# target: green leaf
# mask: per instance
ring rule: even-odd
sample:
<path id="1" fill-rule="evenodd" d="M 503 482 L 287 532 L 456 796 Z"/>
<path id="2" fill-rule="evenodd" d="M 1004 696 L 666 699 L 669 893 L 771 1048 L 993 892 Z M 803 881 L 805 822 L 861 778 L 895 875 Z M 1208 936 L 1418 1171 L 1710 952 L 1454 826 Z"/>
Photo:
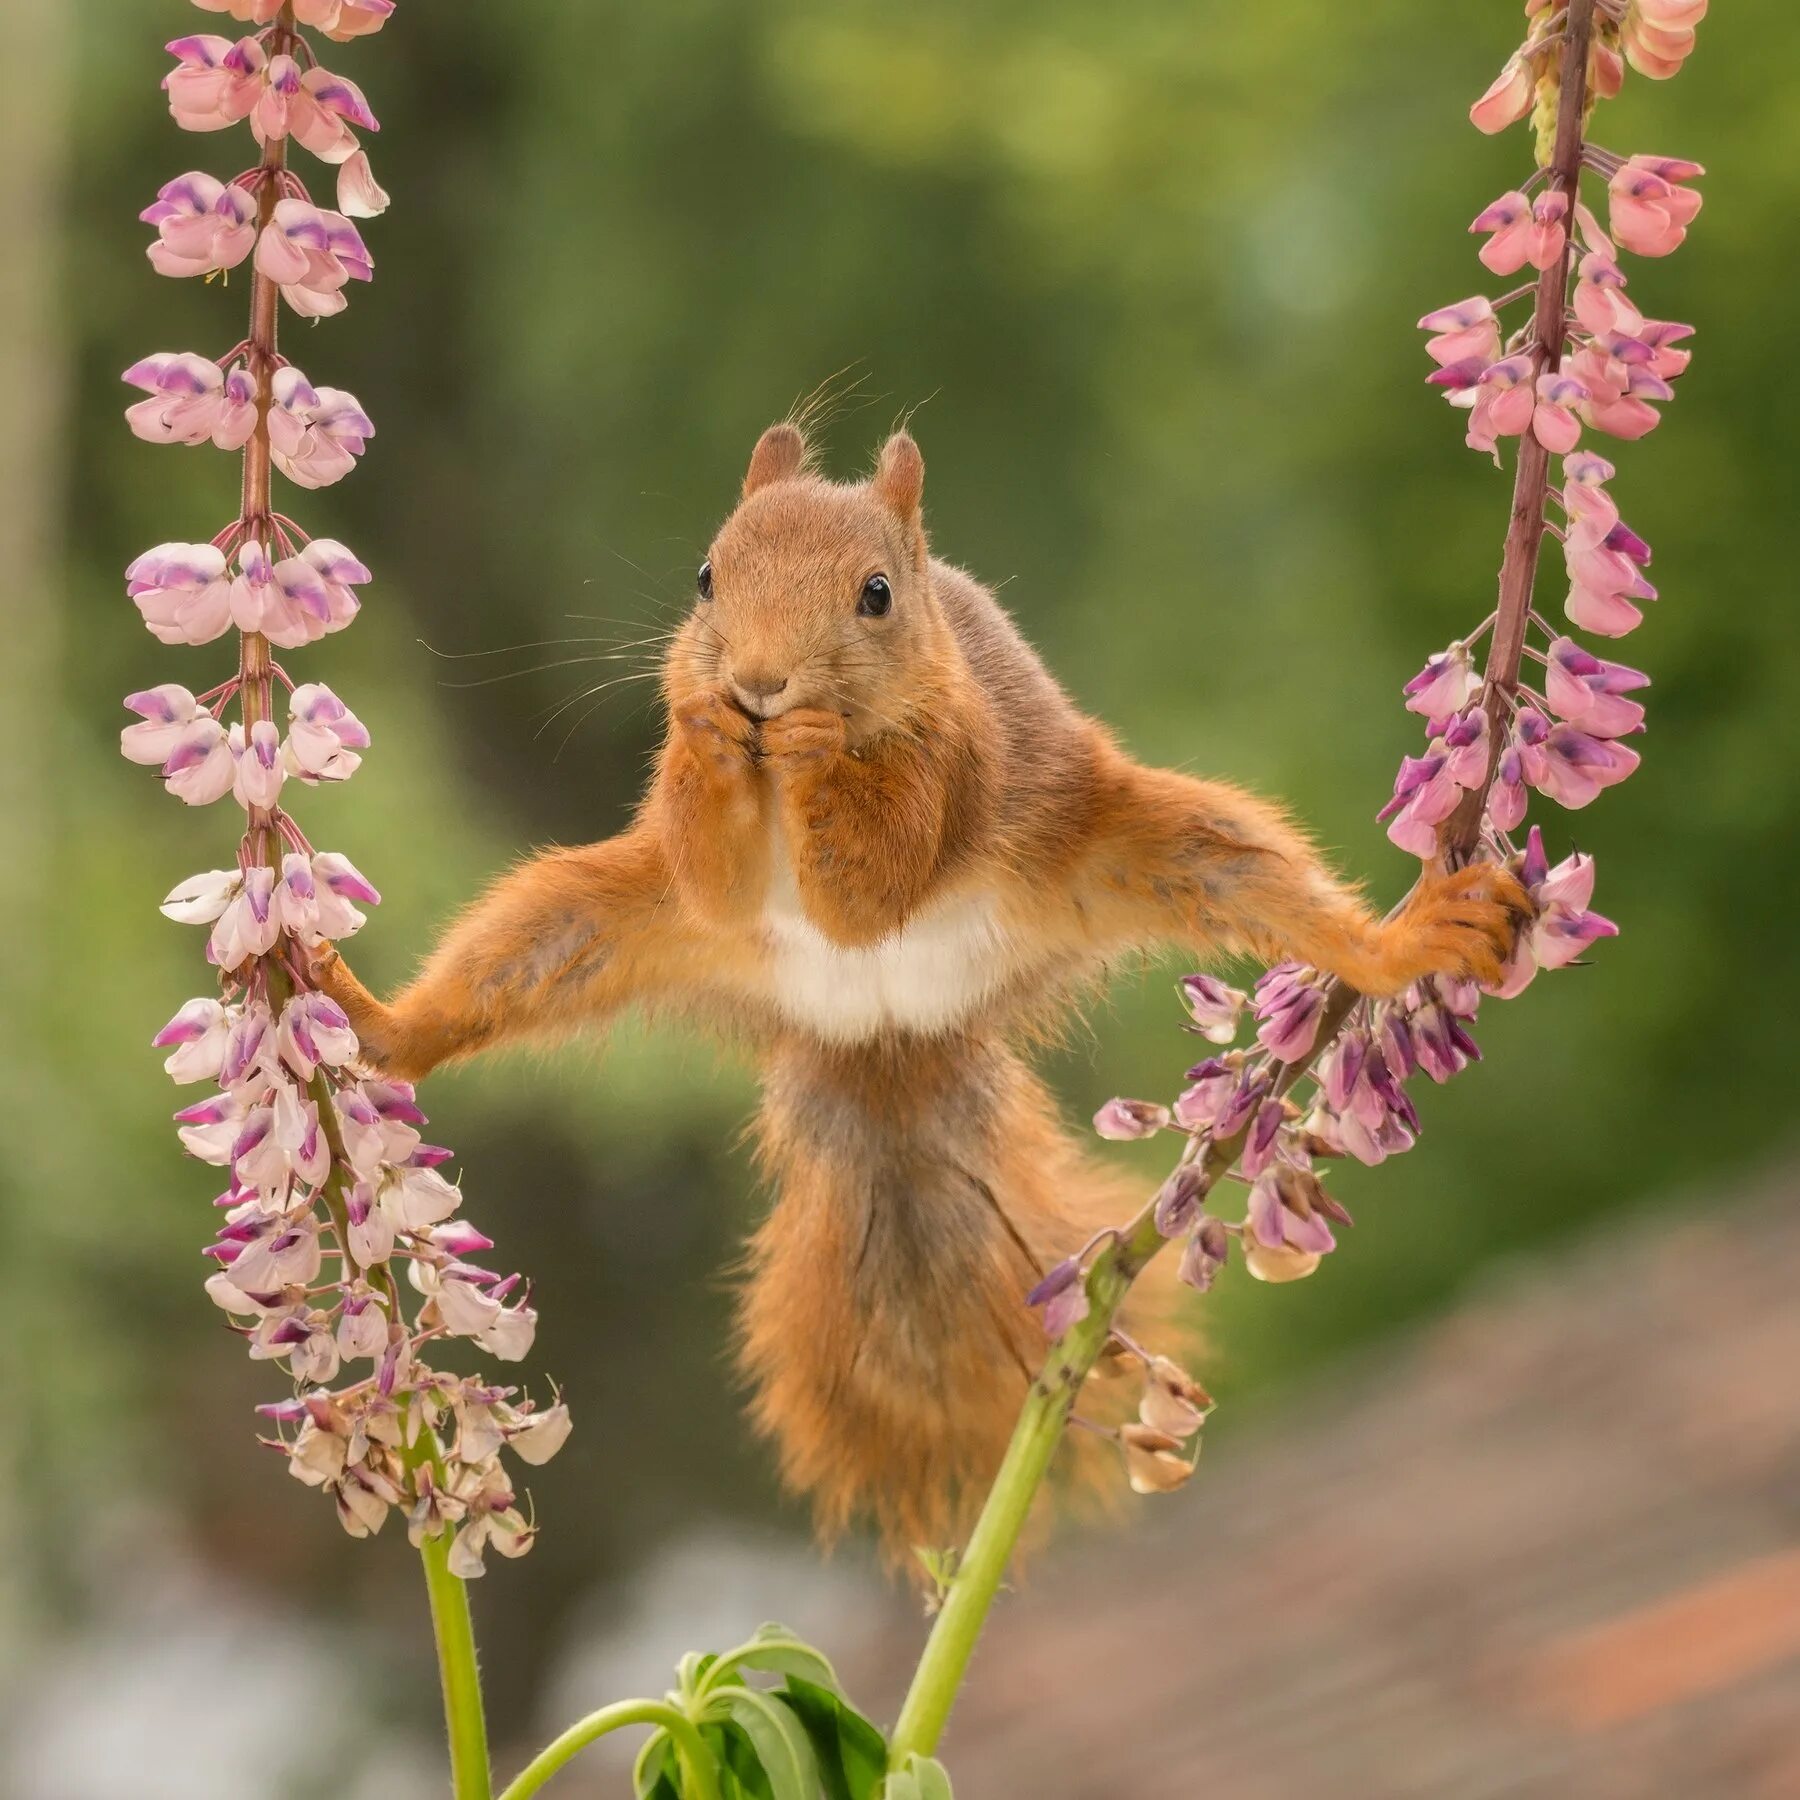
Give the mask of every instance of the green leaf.
<path id="1" fill-rule="evenodd" d="M 640 1800 L 679 1800 L 672 1740 L 666 1729 L 659 1729 L 645 1741 L 633 1766 L 634 1793 Z"/>
<path id="2" fill-rule="evenodd" d="M 714 1695 L 709 1710 L 716 1709 L 748 1740 L 768 1781 L 771 1800 L 817 1800 L 820 1779 L 810 1740 L 798 1717 L 778 1696 L 750 1688 L 728 1688 Z"/>
<path id="3" fill-rule="evenodd" d="M 836 1674 L 827 1657 L 780 1624 L 764 1624 L 749 1642 L 710 1661 L 699 1684 L 699 1692 L 709 1693 L 744 1669 L 787 1676 L 797 1676 L 835 1690 L 838 1684 Z"/>
<path id="4" fill-rule="evenodd" d="M 886 1773 L 887 1747 L 883 1733 L 840 1694 L 801 1678 L 790 1676 L 780 1694 L 804 1725 L 811 1740 L 828 1800 L 876 1800 Z"/>
<path id="5" fill-rule="evenodd" d="M 942 1764 L 933 1759 L 916 1755 L 909 1756 L 903 1767 L 888 1776 L 881 1800 L 954 1800 L 948 1775 Z"/>

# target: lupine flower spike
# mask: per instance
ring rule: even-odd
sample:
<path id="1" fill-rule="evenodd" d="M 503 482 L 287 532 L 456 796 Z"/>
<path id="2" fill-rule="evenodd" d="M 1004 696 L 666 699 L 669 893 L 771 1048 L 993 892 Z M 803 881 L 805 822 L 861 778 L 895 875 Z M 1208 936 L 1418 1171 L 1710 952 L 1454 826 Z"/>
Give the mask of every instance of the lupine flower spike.
<path id="1" fill-rule="evenodd" d="M 1637 629 L 1657 591 L 1646 578 L 1651 546 L 1623 520 L 1612 490 L 1616 467 L 1591 447 L 1594 435 L 1631 442 L 1655 428 L 1689 364 L 1691 327 L 1648 318 L 1628 258 L 1665 256 L 1681 246 L 1700 211 L 1699 164 L 1663 155 L 1620 155 L 1586 140 L 1594 102 L 1617 93 L 1628 67 L 1658 80 L 1678 72 L 1707 0 L 1527 0 L 1528 34 L 1470 116 L 1490 134 L 1531 119 L 1536 166 L 1474 218 L 1481 265 L 1503 277 L 1529 269 L 1536 278 L 1506 295 L 1475 294 L 1424 315 L 1431 382 L 1467 413 L 1466 442 L 1498 461 L 1509 440 L 1516 460 L 1512 517 L 1496 615 L 1428 658 L 1402 694 L 1424 731 L 1421 753 L 1404 757 L 1381 819 L 1398 846 L 1439 868 L 1484 862 L 1511 869 L 1532 904 L 1507 967 L 1485 994 L 1472 982 L 1435 976 L 1381 1001 L 1356 996 L 1302 964 L 1284 963 L 1262 975 L 1249 1002 L 1255 1041 L 1235 1048 L 1246 997 L 1207 975 L 1180 984 L 1192 1023 L 1218 1050 L 1192 1067 L 1172 1104 L 1114 1099 L 1095 1116 L 1100 1135 L 1125 1140 L 1172 1129 L 1187 1136 L 1181 1161 L 1147 1216 L 1161 1237 L 1183 1239 L 1180 1278 L 1205 1291 L 1237 1257 L 1256 1279 L 1291 1283 L 1318 1271 L 1351 1221 L 1323 1181 L 1334 1158 L 1374 1165 L 1411 1147 L 1422 1128 L 1409 1083 L 1448 1081 L 1481 1056 L 1474 1030 L 1484 998 L 1516 996 L 1542 971 L 1570 967 L 1619 928 L 1593 909 L 1595 860 L 1573 849 L 1553 865 L 1546 846 L 1559 810 L 1583 809 L 1638 768 L 1648 676 L 1604 655 L 1575 632 L 1610 640 Z M 1133 1487 L 1148 1492 L 1178 1485 L 1191 1465 L 1175 1408 L 1159 1400 L 1119 1434 Z M 1054 1269 L 1034 1297 L 1053 1336 L 1087 1317 L 1090 1306 L 1079 1260 Z M 1546 623 L 1532 603 L 1544 537 L 1560 543 L 1570 632 Z M 1240 1219 L 1213 1211 L 1214 1190 L 1234 1167 L 1248 1189 Z M 146 760 L 178 729 L 179 704 L 140 725 Z M 210 1057 L 214 1020 L 195 1014 L 191 1053 Z M 1529 314 L 1509 323 L 1507 309 L 1530 301 Z"/>
<path id="2" fill-rule="evenodd" d="M 214 990 L 183 1004 L 153 1040 L 173 1081 L 211 1090 L 174 1114 L 184 1149 L 224 1178 L 205 1289 L 258 1359 L 282 1365 L 293 1393 L 260 1408 L 295 1478 L 328 1494 L 346 1532 L 368 1537 L 398 1508 L 415 1543 L 450 1532 L 449 1568 L 478 1575 L 488 1548 L 513 1557 L 530 1548 L 536 1530 L 501 1453 L 538 1465 L 556 1452 L 570 1429 L 566 1406 L 535 1407 L 514 1388 L 429 1364 L 456 1337 L 507 1363 L 528 1354 L 537 1322 L 528 1286 L 477 1261 L 494 1243 L 460 1215 L 461 1188 L 439 1169 L 450 1154 L 421 1140 L 426 1118 L 410 1085 L 384 1080 L 366 1062 L 344 1012 L 307 980 L 314 955 L 359 928 L 380 893 L 344 855 L 314 849 L 285 807 L 295 787 L 351 778 L 372 741 L 358 716 L 323 682 L 292 680 L 272 654 L 303 650 L 354 621 L 370 570 L 341 542 L 307 535 L 273 504 L 271 468 L 305 491 L 349 474 L 375 429 L 352 394 L 313 383 L 276 351 L 277 294 L 302 318 L 340 313 L 374 264 L 355 224 L 386 207 L 356 135 L 378 127 L 360 87 L 327 69 L 276 0 L 197 0 L 254 35 L 180 37 L 164 87 L 177 123 L 206 134 L 244 126 L 257 162 L 227 179 L 193 169 L 165 183 L 141 217 L 157 233 L 147 252 L 154 271 L 177 278 L 251 268 L 251 335 L 221 356 L 161 351 L 135 362 L 123 379 L 144 396 L 125 411 L 132 432 L 149 441 L 248 452 L 241 514 L 204 544 L 174 540 L 145 551 L 126 570 L 127 594 L 160 642 L 204 647 L 231 632 L 235 665 L 204 695 L 172 682 L 129 695 L 120 749 L 189 806 L 231 802 L 243 821 L 234 865 L 178 882 L 162 905 L 170 919 L 204 928 Z M 338 42 L 380 30 L 394 0 L 294 0 L 294 22 Z M 313 204 L 289 163 L 296 146 L 338 170 L 337 211 Z"/>

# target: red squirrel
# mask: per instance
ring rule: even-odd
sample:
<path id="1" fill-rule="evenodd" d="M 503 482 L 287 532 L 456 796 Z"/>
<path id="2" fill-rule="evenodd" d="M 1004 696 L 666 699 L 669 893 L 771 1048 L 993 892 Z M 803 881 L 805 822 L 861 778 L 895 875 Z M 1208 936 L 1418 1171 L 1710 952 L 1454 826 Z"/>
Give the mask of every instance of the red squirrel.
<path id="1" fill-rule="evenodd" d="M 1047 1267 L 1142 1204 L 1135 1185 L 1072 1141 L 1022 1051 L 1122 957 L 1165 949 L 1302 959 L 1380 997 L 1433 973 L 1496 978 L 1526 902 L 1512 877 L 1492 864 L 1426 874 L 1406 907 L 1384 922 L 1276 809 L 1235 787 L 1137 763 L 1067 697 L 986 587 L 931 554 L 921 512 L 924 460 L 906 432 L 889 437 L 870 480 L 840 485 L 815 473 L 801 430 L 784 422 L 757 442 L 736 508 L 715 536 L 662 672 L 669 723 L 653 777 L 628 829 L 604 842 L 543 852 L 504 875 L 451 926 L 415 981 L 384 1005 L 328 952 L 314 975 L 348 1012 L 367 1059 L 390 1077 L 416 1079 L 450 1057 L 602 1023 L 630 1005 L 691 1016 L 747 1044 L 761 1063 L 760 1161 L 778 1196 L 750 1243 L 739 1344 L 757 1423 L 828 1534 L 867 1514 L 893 1551 L 946 1541 L 995 1470 L 1044 1342 L 1023 1297 Z"/>

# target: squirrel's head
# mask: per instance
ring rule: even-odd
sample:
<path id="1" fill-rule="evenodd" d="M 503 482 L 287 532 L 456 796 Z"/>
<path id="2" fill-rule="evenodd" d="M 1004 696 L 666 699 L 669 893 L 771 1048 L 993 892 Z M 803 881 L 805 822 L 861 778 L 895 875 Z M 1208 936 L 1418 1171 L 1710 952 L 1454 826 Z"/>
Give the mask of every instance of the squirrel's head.
<path id="1" fill-rule="evenodd" d="M 902 430 L 889 438 L 868 481 L 839 485 L 814 473 L 801 429 L 785 422 L 763 432 L 750 459 L 739 504 L 717 533 L 698 571 L 694 609 L 674 640 L 667 666 L 667 691 L 674 702 L 701 688 L 720 686 L 747 712 L 768 719 L 798 706 L 842 712 L 856 736 L 903 721 L 919 702 L 924 675 L 942 663 L 950 635 L 932 592 L 921 506 L 924 463 L 915 441 Z"/>

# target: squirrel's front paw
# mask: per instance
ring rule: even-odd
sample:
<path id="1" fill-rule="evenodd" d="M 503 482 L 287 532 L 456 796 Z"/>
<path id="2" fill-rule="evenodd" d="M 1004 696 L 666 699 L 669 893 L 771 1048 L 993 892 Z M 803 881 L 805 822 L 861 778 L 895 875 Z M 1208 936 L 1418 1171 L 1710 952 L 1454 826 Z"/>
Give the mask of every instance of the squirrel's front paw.
<path id="1" fill-rule="evenodd" d="M 749 770 L 758 750 L 758 722 L 745 713 L 721 689 L 703 689 L 685 698 L 673 708 L 673 724 L 697 760 L 722 774 L 735 769 Z"/>
<path id="2" fill-rule="evenodd" d="M 765 757 L 791 764 L 818 762 L 842 753 L 847 745 L 847 720 L 844 715 L 819 709 L 795 708 L 763 723 L 761 730 L 761 747 Z"/>
<path id="3" fill-rule="evenodd" d="M 1428 872 L 1394 924 L 1404 933 L 1409 963 L 1408 978 L 1441 973 L 1474 980 L 1489 985 L 1497 982 L 1514 948 L 1519 928 L 1533 916 L 1531 901 L 1514 874 L 1495 863 L 1476 863 L 1450 873 Z"/>

